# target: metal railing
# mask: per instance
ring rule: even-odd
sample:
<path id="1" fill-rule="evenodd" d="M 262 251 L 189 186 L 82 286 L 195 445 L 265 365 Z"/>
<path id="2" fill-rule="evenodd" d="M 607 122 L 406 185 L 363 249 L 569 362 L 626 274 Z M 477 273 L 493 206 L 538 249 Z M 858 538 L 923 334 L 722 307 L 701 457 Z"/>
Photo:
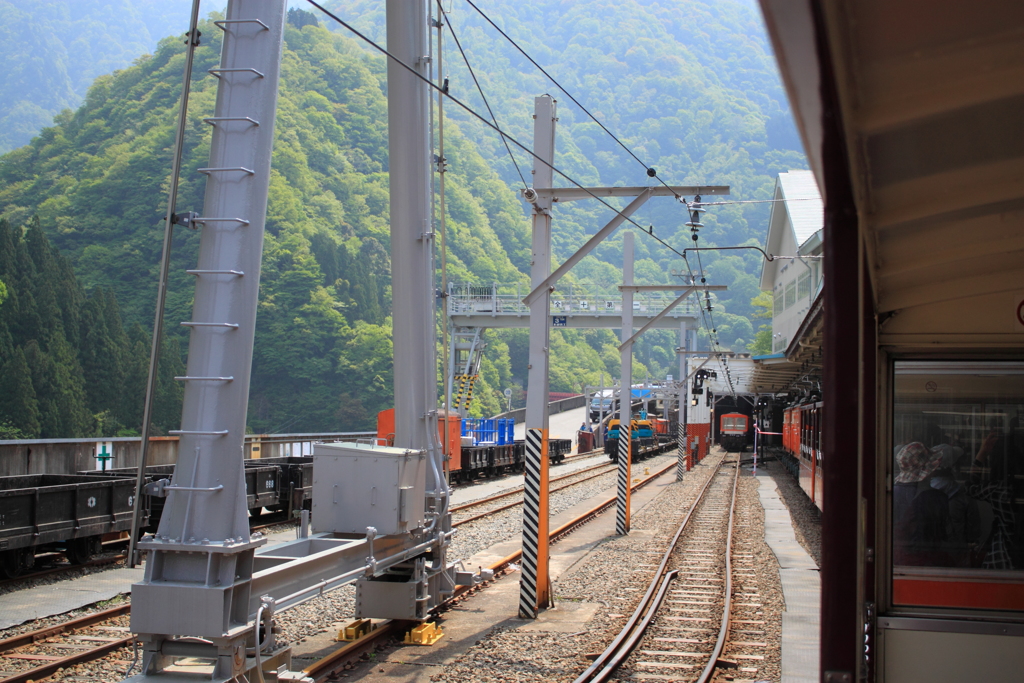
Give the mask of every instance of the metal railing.
<path id="1" fill-rule="evenodd" d="M 529 307 L 521 301 L 530 291 L 527 284 L 504 284 L 494 283 L 487 285 L 460 283 L 449 283 L 448 298 L 448 315 L 529 315 Z M 550 311 L 552 315 L 606 315 L 620 317 L 622 312 L 622 296 L 616 287 L 567 285 L 556 287 L 551 296 Z M 679 295 L 669 291 L 634 293 L 633 312 L 652 316 L 660 312 Z M 696 310 L 692 301 L 688 300 L 679 305 L 669 313 L 670 317 L 693 316 Z"/>

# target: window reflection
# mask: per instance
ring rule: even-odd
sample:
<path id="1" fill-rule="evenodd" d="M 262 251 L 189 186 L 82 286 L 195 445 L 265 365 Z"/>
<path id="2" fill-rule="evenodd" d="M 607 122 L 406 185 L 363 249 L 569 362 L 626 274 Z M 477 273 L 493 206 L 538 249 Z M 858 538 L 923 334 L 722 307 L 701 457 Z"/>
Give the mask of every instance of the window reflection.
<path id="1" fill-rule="evenodd" d="M 971 363 L 897 362 L 894 387 L 893 458 L 893 559 L 896 566 L 1000 570 L 1024 570 L 1024 369 L 1022 363 Z"/>

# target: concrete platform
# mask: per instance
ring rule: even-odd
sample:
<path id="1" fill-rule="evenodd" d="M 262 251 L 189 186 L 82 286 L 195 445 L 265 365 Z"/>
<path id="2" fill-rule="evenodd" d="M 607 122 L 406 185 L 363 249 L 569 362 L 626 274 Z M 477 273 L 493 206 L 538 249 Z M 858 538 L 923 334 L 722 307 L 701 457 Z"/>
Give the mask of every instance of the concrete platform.
<path id="1" fill-rule="evenodd" d="M 587 406 L 582 407 L 555 414 L 549 416 L 549 438 L 556 439 L 573 439 L 573 448 L 572 452 L 576 452 L 577 445 L 576 440 L 577 431 L 587 418 Z M 525 433 L 526 427 L 525 423 L 517 423 L 514 428 L 514 438 L 518 440 L 525 439 Z"/>
<path id="2" fill-rule="evenodd" d="M 0 596 L 0 629 L 4 629 L 30 621 L 70 611 L 132 591 L 130 586 L 143 578 L 144 568 L 138 567 L 134 569 L 123 568 L 92 574 L 69 580 L 18 591 L 13 591 Z"/>
<path id="3" fill-rule="evenodd" d="M 818 682 L 819 652 L 820 580 L 818 567 L 797 540 L 788 509 L 780 498 L 776 483 L 765 469 L 757 472 L 758 492 L 765 514 L 765 540 L 778 560 L 786 609 L 782 616 L 782 648 L 781 657 L 782 683 L 814 683 Z"/>

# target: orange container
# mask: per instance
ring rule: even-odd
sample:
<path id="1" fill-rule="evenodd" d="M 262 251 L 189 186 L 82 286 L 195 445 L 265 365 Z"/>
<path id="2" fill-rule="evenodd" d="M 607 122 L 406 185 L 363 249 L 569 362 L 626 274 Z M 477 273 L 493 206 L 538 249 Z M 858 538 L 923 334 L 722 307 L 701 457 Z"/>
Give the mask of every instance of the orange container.
<path id="1" fill-rule="evenodd" d="M 447 455 L 449 471 L 456 471 L 461 469 L 461 417 L 457 414 L 453 414 L 446 417 L 441 416 L 438 423 L 439 429 L 439 435 L 442 445 L 446 441 L 445 428 L 446 420 L 448 425 L 447 446 L 445 450 Z M 378 412 L 377 420 L 377 437 L 387 440 L 389 446 L 394 444 L 395 428 L 394 408 Z"/>

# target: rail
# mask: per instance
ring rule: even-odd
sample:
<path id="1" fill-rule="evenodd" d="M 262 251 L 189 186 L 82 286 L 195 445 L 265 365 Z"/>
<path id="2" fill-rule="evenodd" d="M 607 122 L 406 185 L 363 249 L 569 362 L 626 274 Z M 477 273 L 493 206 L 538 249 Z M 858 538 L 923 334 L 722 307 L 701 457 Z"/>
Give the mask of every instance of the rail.
<path id="1" fill-rule="evenodd" d="M 132 643 L 133 636 L 119 638 L 93 638 L 104 642 L 87 650 L 71 654 L 65 657 L 32 655 L 25 655 L 21 658 L 42 660 L 37 666 L 17 672 L 9 672 L 1 674 L 0 683 L 27 683 L 44 679 L 71 666 L 96 659 Z M 14 650 L 40 644 L 52 637 L 71 634 L 129 614 L 131 606 L 126 604 L 67 621 L 63 623 L 20 634 L 0 641 L 0 654 L 9 658 Z"/>
<path id="2" fill-rule="evenodd" d="M 710 475 L 691 506 L 668 546 L 647 590 L 637 607 L 621 631 L 609 645 L 573 683 L 599 683 L 608 680 L 639 642 L 656 614 L 669 585 L 679 572 L 674 570 L 669 573 L 668 565 L 683 534 L 725 462 L 724 457 Z M 703 683 L 708 680 L 708 671 L 714 672 L 714 665 L 724 644 L 724 635 L 728 629 L 728 602 L 732 586 L 727 584 L 724 621 L 715 650 L 709 664 L 699 681 Z M 737 459 L 730 512 L 727 547 L 731 547 L 736 488 L 740 469 Z"/>
<path id="3" fill-rule="evenodd" d="M 372 651 L 377 645 L 400 633 L 415 622 L 405 622 L 397 620 L 386 620 L 378 625 L 376 629 L 331 653 L 304 669 L 304 673 L 318 681 L 328 679 L 332 673 L 339 672 L 348 664 L 357 661 L 361 654 Z M 559 527 L 550 531 L 550 541 L 553 543 L 612 507 L 616 502 L 616 497 L 612 496 Z M 496 575 L 521 559 L 522 551 L 517 551 L 488 566 Z M 642 488 L 676 467 L 675 462 L 670 464 L 635 483 L 630 486 L 632 492 Z M 451 600 L 458 600 L 471 591 L 481 589 L 462 586 L 457 589 Z"/>

